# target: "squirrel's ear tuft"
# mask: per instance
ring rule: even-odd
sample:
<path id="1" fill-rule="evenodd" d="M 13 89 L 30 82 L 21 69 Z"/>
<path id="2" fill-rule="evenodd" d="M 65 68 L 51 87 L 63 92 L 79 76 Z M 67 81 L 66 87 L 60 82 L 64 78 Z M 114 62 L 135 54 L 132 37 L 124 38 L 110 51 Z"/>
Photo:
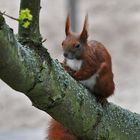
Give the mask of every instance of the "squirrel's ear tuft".
<path id="1" fill-rule="evenodd" d="M 83 29 L 81 33 L 80 38 L 81 42 L 86 42 L 88 37 L 88 15 L 86 15 L 85 18 Z"/>
<path id="2" fill-rule="evenodd" d="M 66 19 L 65 30 L 66 37 L 67 36 L 71 34 L 71 28 L 70 30 L 71 23 L 69 13 Z"/>

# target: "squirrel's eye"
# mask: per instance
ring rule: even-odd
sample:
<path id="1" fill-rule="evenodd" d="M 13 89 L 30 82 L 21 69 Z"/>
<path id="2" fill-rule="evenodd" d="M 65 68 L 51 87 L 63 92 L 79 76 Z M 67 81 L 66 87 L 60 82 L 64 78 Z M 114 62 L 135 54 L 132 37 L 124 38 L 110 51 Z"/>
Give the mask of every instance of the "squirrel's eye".
<path id="1" fill-rule="evenodd" d="M 78 44 L 77 43 L 76 48 L 80 48 L 80 44 Z"/>

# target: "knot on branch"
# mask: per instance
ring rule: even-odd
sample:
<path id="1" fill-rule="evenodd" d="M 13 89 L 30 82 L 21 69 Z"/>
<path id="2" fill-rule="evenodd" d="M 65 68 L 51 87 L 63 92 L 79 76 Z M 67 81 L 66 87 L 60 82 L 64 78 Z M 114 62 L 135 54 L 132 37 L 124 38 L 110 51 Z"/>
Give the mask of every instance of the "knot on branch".
<path id="1" fill-rule="evenodd" d="M 0 14 L 0 30 L 3 25 L 4 25 L 5 21 L 4 17 Z"/>

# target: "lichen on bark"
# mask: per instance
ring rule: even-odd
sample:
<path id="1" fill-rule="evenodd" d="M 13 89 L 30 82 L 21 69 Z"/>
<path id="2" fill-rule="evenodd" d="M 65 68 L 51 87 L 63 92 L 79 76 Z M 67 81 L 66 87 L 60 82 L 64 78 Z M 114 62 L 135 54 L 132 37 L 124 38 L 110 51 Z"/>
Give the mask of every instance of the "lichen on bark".
<path id="1" fill-rule="evenodd" d="M 40 33 L 38 29 L 34 28 L 27 30 L 21 31 L 25 29 L 20 27 L 19 36 L 24 40 L 19 42 L 8 25 L 6 25 L 2 16 L 0 16 L 0 78 L 4 81 L 10 86 L 14 89 L 23 93 L 31 100 L 34 106 L 48 113 L 55 119 L 61 123 L 73 133 L 77 136 L 79 136 L 87 140 L 140 140 L 140 115 L 121 108 L 111 103 L 108 103 L 104 106 L 97 102 L 95 97 L 84 87 L 67 74 L 64 70 L 60 63 L 56 60 L 52 59 L 47 51 L 40 42 Z M 29 0 L 21 0 L 21 4 L 26 5 L 29 7 L 33 6 L 34 14 L 38 13 L 37 24 L 39 24 L 39 9 L 40 5 L 31 4 Z M 29 32 L 29 43 L 26 37 L 21 33 Z M 34 34 L 35 33 L 37 38 L 32 38 L 31 34 Z M 40 0 L 34 0 L 38 3 L 40 3 Z M 33 22 L 33 28 L 36 24 Z M 36 27 L 39 28 L 39 25 Z"/>

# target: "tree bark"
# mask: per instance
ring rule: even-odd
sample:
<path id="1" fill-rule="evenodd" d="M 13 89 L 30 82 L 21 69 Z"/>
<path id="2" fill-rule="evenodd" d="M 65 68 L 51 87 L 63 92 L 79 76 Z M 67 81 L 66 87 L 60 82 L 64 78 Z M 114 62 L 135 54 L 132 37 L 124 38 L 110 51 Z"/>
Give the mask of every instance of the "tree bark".
<path id="1" fill-rule="evenodd" d="M 32 16 L 33 14 L 33 19 L 31 24 L 28 29 L 27 27 L 25 30 L 24 26 L 23 28 L 21 24 L 19 24 L 19 31 L 18 29 L 19 41 L 23 44 L 31 43 L 33 42 L 35 44 L 40 44 L 40 43 L 42 39 L 40 32 L 39 25 L 39 15 L 41 7 L 40 6 L 40 0 L 21 0 L 20 5 L 20 12 L 22 9 L 26 9 L 26 8 L 30 9 Z"/>
<path id="2" fill-rule="evenodd" d="M 40 42 L 39 37 L 40 39 L 39 25 L 34 28 L 30 27 L 29 31 L 21 27 L 20 26 L 19 32 L 19 36 L 24 40 L 26 40 L 26 36 L 24 36 L 23 32 L 27 33 L 30 32 L 28 37 L 31 42 L 25 41 L 24 43 L 20 40 L 21 43 L 18 42 L 12 31 L 9 27 L 5 22 L 3 17 L 0 15 L 0 78 L 10 86 L 14 89 L 23 93 L 31 100 L 34 106 L 48 113 L 55 119 L 61 123 L 67 128 L 74 134 L 78 136 L 82 137 L 87 140 L 140 140 L 140 115 L 121 108 L 111 103 L 107 103 L 103 108 L 98 102 L 97 104 L 95 97 L 88 92 L 84 87 L 68 75 L 64 70 L 58 61 L 52 59 L 47 51 Z M 32 23 L 32 26 L 35 27 L 34 24 L 39 23 L 39 12 L 38 8 L 39 6 L 34 3 L 33 2 L 31 6 L 29 0 L 21 0 L 21 4 L 25 2 L 27 6 L 30 5 L 29 7 L 33 16 L 38 15 L 37 21 Z M 37 37 L 32 38 L 33 33 Z M 32 12 L 32 7 L 36 11 Z M 35 2 L 41 2 L 39 0 Z"/>

